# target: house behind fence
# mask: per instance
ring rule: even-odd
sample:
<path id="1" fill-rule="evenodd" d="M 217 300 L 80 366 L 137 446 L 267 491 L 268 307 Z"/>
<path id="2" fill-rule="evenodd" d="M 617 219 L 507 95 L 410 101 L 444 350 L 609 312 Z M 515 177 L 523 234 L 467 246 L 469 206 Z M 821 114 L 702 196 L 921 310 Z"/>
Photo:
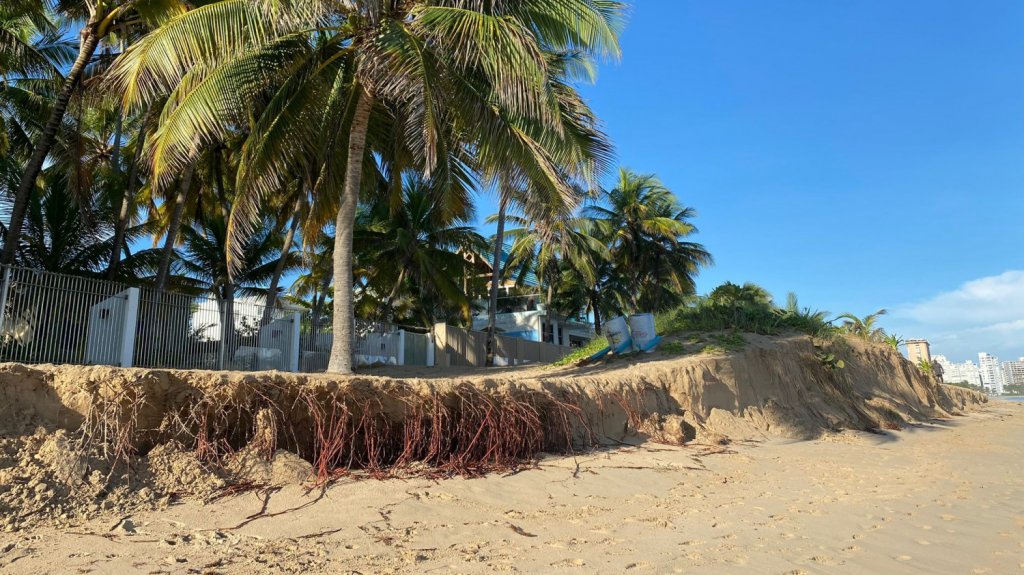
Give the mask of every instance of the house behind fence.
<path id="1" fill-rule="evenodd" d="M 0 295 L 0 361 L 158 368 L 252 371 L 273 370 L 313 373 L 326 371 L 333 336 L 330 317 L 319 317 L 307 310 L 286 305 L 267 307 L 261 298 L 241 297 L 224 300 L 211 295 L 189 295 L 107 281 L 9 266 L 2 268 Z M 484 334 L 438 324 L 430 334 L 382 323 L 356 321 L 353 363 L 360 365 L 483 366 Z M 556 361 L 570 348 L 498 336 L 495 348 L 501 365 Z"/>

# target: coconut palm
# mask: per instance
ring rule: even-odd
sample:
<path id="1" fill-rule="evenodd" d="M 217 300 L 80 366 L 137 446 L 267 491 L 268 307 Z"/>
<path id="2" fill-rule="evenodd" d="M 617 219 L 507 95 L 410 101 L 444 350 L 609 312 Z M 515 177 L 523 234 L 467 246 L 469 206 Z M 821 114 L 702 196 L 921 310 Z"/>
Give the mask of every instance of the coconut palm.
<path id="1" fill-rule="evenodd" d="M 553 53 L 548 55 L 549 70 L 548 79 L 549 89 L 557 95 L 559 125 L 566 137 L 550 139 L 558 145 L 557 155 L 561 158 L 561 167 L 565 175 L 588 187 L 594 186 L 598 178 L 610 167 L 612 148 L 607 136 L 599 129 L 595 116 L 572 85 L 574 81 L 594 81 L 592 63 L 579 54 Z M 493 246 L 488 314 L 486 349 L 487 365 L 493 365 L 498 292 L 503 280 L 504 269 L 505 231 L 507 216 L 512 206 L 543 221 L 556 221 L 569 218 L 576 206 L 577 197 L 570 197 L 571 201 L 557 194 L 535 192 L 550 188 L 546 181 L 537 181 L 515 176 L 519 167 L 512 162 L 506 169 L 499 172 L 495 183 L 499 198 L 499 211 L 493 220 L 497 225 Z M 582 271 L 585 275 L 592 266 L 585 265 Z"/>
<path id="2" fill-rule="evenodd" d="M 78 54 L 65 75 L 49 109 L 48 117 L 34 143 L 32 152 L 25 166 L 13 198 L 10 220 L 3 250 L 0 254 L 0 263 L 8 264 L 13 261 L 22 231 L 24 218 L 31 194 L 45 162 L 54 144 L 70 100 L 79 86 L 87 67 L 92 61 L 99 43 L 118 26 L 124 26 L 134 22 L 155 23 L 184 10 L 186 4 L 181 0 L 57 0 L 56 5 L 58 13 L 65 21 L 80 24 Z M 23 0 L 15 0 L 14 4 L 19 6 L 28 3 Z"/>
<path id="3" fill-rule="evenodd" d="M 403 296 L 413 301 L 413 309 L 407 312 L 407 318 L 415 318 L 427 326 L 447 317 L 437 317 L 434 312 L 438 306 L 458 313 L 466 321 L 470 315 L 470 299 L 464 290 L 465 268 L 462 252 L 478 252 L 485 247 L 485 241 L 470 224 L 473 219 L 472 208 L 466 204 L 459 213 L 452 213 L 440 200 L 444 195 L 430 188 L 430 184 L 412 173 L 406 179 L 398 210 L 393 209 L 389 198 L 385 197 L 369 208 L 355 233 L 354 241 L 359 257 L 370 263 L 365 271 L 369 284 L 386 288 L 375 301 L 379 319 L 394 320 L 394 304 Z"/>
<path id="4" fill-rule="evenodd" d="M 581 0 L 524 0 L 517 2 L 394 0 L 255 1 L 223 0 L 179 16 L 129 49 L 119 65 L 120 85 L 129 104 L 138 106 L 169 90 L 174 92 L 154 145 L 153 178 L 160 184 L 195 161 L 195 142 L 213 141 L 242 124 L 250 133 L 239 174 L 239 198 L 231 220 L 232 257 L 239 259 L 244 236 L 254 231 L 263 198 L 281 189 L 281 179 L 293 173 L 311 174 L 317 205 L 335 206 L 334 335 L 330 371 L 351 372 L 353 324 L 353 233 L 359 197 L 368 189 L 363 174 L 372 173 L 376 160 L 400 162 L 389 171 L 416 169 L 432 180 L 459 179 L 459 150 L 470 150 L 484 174 L 495 174 L 513 164 L 525 179 L 550 182 L 550 189 L 571 197 L 571 189 L 557 169 L 562 162 L 554 143 L 566 136 L 557 123 L 558 95 L 548 89 L 548 52 L 617 56 L 617 27 L 623 8 L 618 2 Z"/>
<path id="5" fill-rule="evenodd" d="M 507 232 L 508 237 L 512 240 L 507 265 L 510 272 L 515 274 L 519 284 L 532 270 L 540 281 L 545 292 L 545 302 L 550 308 L 565 276 L 563 272 L 565 267 L 571 267 L 584 282 L 594 286 L 598 281 L 598 264 L 610 257 L 610 252 L 601 239 L 593 235 L 595 228 L 590 220 L 570 214 L 556 213 L 537 217 L 524 216 L 516 214 L 508 216 L 509 223 L 515 227 Z"/>
<path id="6" fill-rule="evenodd" d="M 595 220 L 602 236 L 607 239 L 616 271 L 621 277 L 629 298 L 628 306 L 631 311 L 647 310 L 661 311 L 678 305 L 684 296 L 694 293 L 695 287 L 694 279 L 701 267 L 712 264 L 712 255 L 700 244 L 684 240 L 698 231 L 689 221 L 696 215 L 692 208 L 680 206 L 674 195 L 654 175 L 642 175 L 621 167 L 616 187 L 600 193 L 597 201 L 586 208 L 585 215 Z"/>
<path id="7" fill-rule="evenodd" d="M 267 284 L 283 260 L 284 269 L 295 269 L 300 260 L 294 252 L 282 252 L 282 236 L 271 233 L 272 223 L 267 221 L 262 231 L 249 237 L 245 247 L 244 265 L 233 273 L 229 271 L 227 260 L 227 221 L 221 214 L 214 214 L 201 223 L 197 222 L 182 227 L 181 232 L 184 253 L 179 264 L 186 277 L 181 279 L 182 287 L 213 294 L 217 301 L 225 331 L 236 325 L 234 309 L 236 296 L 240 295 L 260 298 L 265 305 L 268 299 Z M 229 343 L 234 340 L 229 337 L 222 340 Z M 231 357 L 233 350 L 229 349 L 225 352 Z"/>
<path id="8" fill-rule="evenodd" d="M 879 319 L 883 316 L 887 314 L 887 310 L 881 309 L 873 313 L 863 317 L 859 317 L 851 313 L 845 313 L 838 316 L 834 321 L 845 320 L 841 326 L 841 328 L 844 332 L 869 341 L 882 341 L 886 334 L 882 328 L 877 326 Z"/>

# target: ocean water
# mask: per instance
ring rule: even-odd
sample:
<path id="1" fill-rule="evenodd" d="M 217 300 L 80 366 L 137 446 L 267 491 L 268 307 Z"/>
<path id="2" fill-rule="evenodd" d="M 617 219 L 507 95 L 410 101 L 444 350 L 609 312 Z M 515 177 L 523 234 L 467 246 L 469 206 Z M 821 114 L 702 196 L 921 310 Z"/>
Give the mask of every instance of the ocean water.
<path id="1" fill-rule="evenodd" d="M 1006 400 L 1007 401 L 1020 402 L 1024 402 L 1024 396 L 1004 396 L 1000 397 L 996 397 L 996 399 Z"/>

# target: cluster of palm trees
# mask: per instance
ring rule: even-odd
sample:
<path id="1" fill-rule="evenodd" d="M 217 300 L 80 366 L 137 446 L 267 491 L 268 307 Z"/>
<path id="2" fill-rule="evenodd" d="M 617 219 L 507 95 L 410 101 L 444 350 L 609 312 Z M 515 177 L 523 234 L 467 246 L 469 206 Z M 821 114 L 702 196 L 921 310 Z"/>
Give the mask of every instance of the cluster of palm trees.
<path id="1" fill-rule="evenodd" d="M 711 259 L 701 245 L 689 242 L 692 216 L 656 178 L 622 170 L 616 185 L 602 191 L 597 184 L 613 165 L 612 145 L 575 86 L 593 80 L 596 62 L 617 57 L 625 4 L 610 0 L 5 0 L 0 7 L 0 192 L 7 210 L 1 263 L 214 294 L 228 302 L 238 294 L 260 295 L 273 305 L 290 273 L 301 272 L 291 289 L 334 333 L 329 371 L 351 372 L 353 324 L 356 315 L 422 323 L 469 317 L 472 301 L 485 294 L 488 282 L 467 270 L 465 253 L 493 250 L 497 262 L 507 244 L 511 256 L 490 281 L 494 293 L 503 273 L 535 272 L 555 308 L 601 315 L 671 307 L 692 291 L 694 273 Z M 495 190 L 499 200 L 498 235 L 489 242 L 472 227 L 479 190 Z"/>

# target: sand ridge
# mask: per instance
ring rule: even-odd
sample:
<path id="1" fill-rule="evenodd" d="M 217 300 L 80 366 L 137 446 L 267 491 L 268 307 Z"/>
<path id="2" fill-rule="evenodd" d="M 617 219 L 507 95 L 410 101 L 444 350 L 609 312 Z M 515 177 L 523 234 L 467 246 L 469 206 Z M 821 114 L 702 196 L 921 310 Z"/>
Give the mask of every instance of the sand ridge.
<path id="1" fill-rule="evenodd" d="M 1024 449 L 1018 440 L 1024 433 L 1024 406 L 997 402 L 966 417 L 916 424 L 901 431 L 877 434 L 849 431 L 810 441 L 769 440 L 722 446 L 673 447 L 648 444 L 601 451 L 575 457 L 544 457 L 533 471 L 468 480 L 342 481 L 324 492 L 307 493 L 295 486 L 226 499 L 204 506 L 194 501 L 113 520 L 95 521 L 64 531 L 47 528 L 0 536 L 0 565 L 9 573 L 377 573 L 734 573 L 742 570 L 761 573 L 1012 573 L 1024 571 Z"/>

